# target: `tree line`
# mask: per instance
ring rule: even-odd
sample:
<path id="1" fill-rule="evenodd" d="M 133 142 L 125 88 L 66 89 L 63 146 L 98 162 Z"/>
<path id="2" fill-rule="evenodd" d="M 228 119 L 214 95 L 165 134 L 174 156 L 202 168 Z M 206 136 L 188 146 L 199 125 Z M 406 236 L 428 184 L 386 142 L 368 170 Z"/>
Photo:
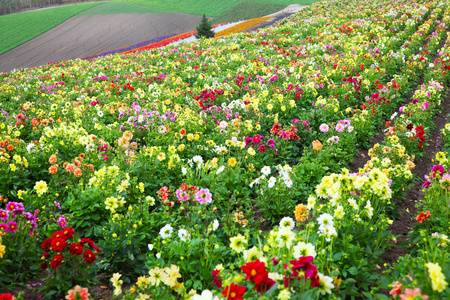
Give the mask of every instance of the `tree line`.
<path id="1" fill-rule="evenodd" d="M 50 6 L 71 3 L 87 2 L 89 1 L 75 0 L 0 0 L 0 15 L 4 15 L 8 14 L 21 12 L 34 9 L 47 7 Z"/>

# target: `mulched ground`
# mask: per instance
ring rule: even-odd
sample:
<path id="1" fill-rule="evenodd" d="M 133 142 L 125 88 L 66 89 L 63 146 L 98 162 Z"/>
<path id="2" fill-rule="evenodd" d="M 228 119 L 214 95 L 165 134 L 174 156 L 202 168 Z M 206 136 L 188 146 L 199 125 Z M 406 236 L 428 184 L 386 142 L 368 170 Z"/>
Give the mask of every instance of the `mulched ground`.
<path id="1" fill-rule="evenodd" d="M 0 72 L 7 72 L 16 69 L 40 66 L 50 62 L 54 63 L 66 60 L 78 58 L 106 51 L 124 47 L 162 36 L 187 32 L 194 30 L 201 20 L 201 16 L 178 13 L 159 14 L 149 13 L 137 14 L 93 15 L 81 15 L 73 17 L 61 24 L 36 38 L 0 55 Z"/>

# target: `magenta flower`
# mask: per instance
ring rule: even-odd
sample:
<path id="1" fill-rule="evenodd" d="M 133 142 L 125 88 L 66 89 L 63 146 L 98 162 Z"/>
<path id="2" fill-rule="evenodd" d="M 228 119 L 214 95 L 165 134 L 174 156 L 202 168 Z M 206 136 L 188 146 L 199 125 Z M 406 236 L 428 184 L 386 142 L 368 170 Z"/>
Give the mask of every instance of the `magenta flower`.
<path id="1" fill-rule="evenodd" d="M 431 174 L 431 178 L 435 178 L 437 175 L 441 175 L 445 173 L 445 168 L 441 165 L 436 165 L 432 167 Z"/>
<path id="2" fill-rule="evenodd" d="M 6 205 L 6 209 L 11 212 L 15 210 L 16 208 L 16 202 L 10 202 Z"/>
<path id="3" fill-rule="evenodd" d="M 190 198 L 189 194 L 182 190 L 183 189 L 179 189 L 176 191 L 176 195 L 179 201 L 183 201 L 184 202 L 190 199 Z"/>
<path id="4" fill-rule="evenodd" d="M 6 233 L 7 231 L 8 233 L 8 225 L 4 223 L 1 223 L 0 226 L 0 232 Z"/>
<path id="5" fill-rule="evenodd" d="M 254 144 L 259 144 L 261 142 L 262 138 L 259 134 L 258 134 L 254 136 L 253 141 Z"/>
<path id="6" fill-rule="evenodd" d="M 195 200 L 196 200 L 201 204 L 206 204 L 212 202 L 212 195 L 209 191 L 209 189 L 200 189 L 195 195 Z"/>
<path id="7" fill-rule="evenodd" d="M 57 222 L 58 222 L 58 223 L 60 227 L 61 228 L 65 228 L 67 223 L 66 222 L 66 218 L 64 216 L 60 216 Z"/>
<path id="8" fill-rule="evenodd" d="M 265 146 L 264 145 L 260 145 L 259 147 L 259 151 L 262 153 L 266 152 L 265 151 Z"/>
<path id="9" fill-rule="evenodd" d="M 17 223 L 15 222 L 10 222 L 8 225 L 8 231 L 11 232 L 16 232 L 17 230 Z"/>
<path id="10" fill-rule="evenodd" d="M 6 221 L 8 219 L 9 215 L 9 214 L 6 210 L 0 209 L 0 219 L 4 221 Z"/>
<path id="11" fill-rule="evenodd" d="M 54 202 L 55 206 L 59 208 L 60 210 L 61 208 L 61 207 L 59 203 L 55 201 Z"/>

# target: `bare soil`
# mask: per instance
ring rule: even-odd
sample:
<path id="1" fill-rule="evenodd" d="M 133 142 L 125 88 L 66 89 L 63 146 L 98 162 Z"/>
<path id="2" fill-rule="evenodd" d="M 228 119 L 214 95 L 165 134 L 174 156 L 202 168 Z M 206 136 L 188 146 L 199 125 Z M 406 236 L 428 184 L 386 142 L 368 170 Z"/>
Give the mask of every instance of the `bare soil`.
<path id="1" fill-rule="evenodd" d="M 18 69 L 38 66 L 87 56 L 105 51 L 117 49 L 165 35 L 182 33 L 194 30 L 201 20 L 201 16 L 178 13 L 160 14 L 144 13 L 142 14 L 125 14 L 84 16 L 75 16 L 36 38 L 0 55 L 0 72 L 8 72 L 14 69 Z"/>

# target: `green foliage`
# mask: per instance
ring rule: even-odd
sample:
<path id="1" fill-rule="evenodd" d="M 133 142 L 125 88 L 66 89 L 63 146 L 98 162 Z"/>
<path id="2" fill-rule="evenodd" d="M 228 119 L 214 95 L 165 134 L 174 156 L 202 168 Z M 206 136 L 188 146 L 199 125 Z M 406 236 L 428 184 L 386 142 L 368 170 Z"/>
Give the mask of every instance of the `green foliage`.
<path id="1" fill-rule="evenodd" d="M 90 8 L 101 3 L 95 2 L 93 3 L 88 3 L 76 4 L 68 6 L 64 6 L 48 9 L 34 11 L 15 14 L 10 15 L 0 16 L 0 40 L 2 41 L 0 47 L 0 54 L 4 53 L 38 36 L 62 23 L 68 19 Z"/>
<path id="2" fill-rule="evenodd" d="M 205 14 L 211 17 L 216 17 L 232 9 L 237 5 L 245 1 L 242 0 L 219 1 L 201 0 L 186 0 L 182 1 L 174 0 L 116 0 L 113 2 L 118 2 L 148 7 L 161 9 L 169 11 L 199 15 Z M 318 2 L 315 0 L 304 0 L 300 1 L 288 0 L 265 0 L 264 3 L 272 3 L 286 6 L 292 4 L 299 4 L 306 5 Z M 251 1 L 247 3 L 254 3 L 251 5 L 259 5 L 261 2 Z"/>
<path id="3" fill-rule="evenodd" d="M 284 4 L 276 3 L 256 2 L 250 1 L 246 1 L 238 4 L 213 19 L 213 22 L 216 24 L 227 22 L 234 22 L 242 20 L 247 20 L 271 14 L 281 10 L 287 6 Z"/>
<path id="4" fill-rule="evenodd" d="M 207 18 L 205 14 L 204 13 L 202 19 L 199 24 L 196 28 L 197 31 L 196 38 L 203 38 L 201 37 L 209 38 L 214 37 L 215 34 L 213 30 L 212 29 L 211 25 Z"/>
<path id="5" fill-rule="evenodd" d="M 102 15 L 125 14 L 130 14 L 134 13 L 141 14 L 147 13 L 160 14 L 167 14 L 170 12 L 162 10 L 133 5 L 129 5 L 124 3 L 118 3 L 110 2 L 108 3 L 104 3 L 102 4 L 87 10 L 81 13 L 80 15 L 85 15 L 89 16 L 94 15 Z"/>

